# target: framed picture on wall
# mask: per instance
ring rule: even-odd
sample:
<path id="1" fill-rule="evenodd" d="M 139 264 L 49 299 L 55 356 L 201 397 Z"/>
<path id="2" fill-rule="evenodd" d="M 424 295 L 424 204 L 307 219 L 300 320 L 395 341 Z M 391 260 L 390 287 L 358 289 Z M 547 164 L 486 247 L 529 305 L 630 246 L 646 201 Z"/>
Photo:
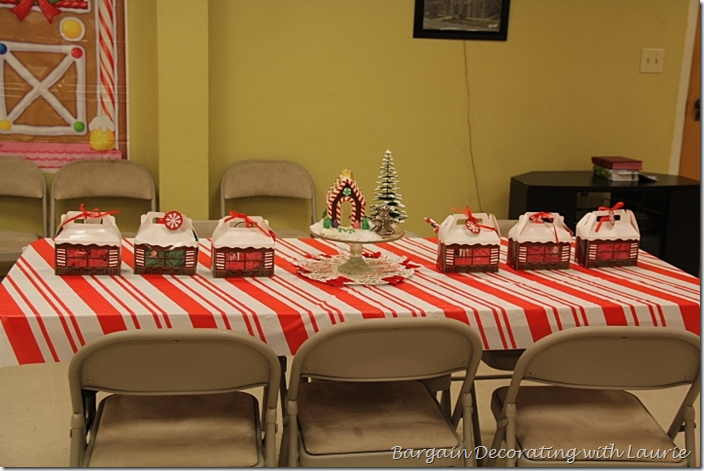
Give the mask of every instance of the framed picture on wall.
<path id="1" fill-rule="evenodd" d="M 473 40 L 494 40 L 503 41 L 507 40 L 510 0 L 415 0 L 414 29 L 414 38 L 423 38 Z"/>

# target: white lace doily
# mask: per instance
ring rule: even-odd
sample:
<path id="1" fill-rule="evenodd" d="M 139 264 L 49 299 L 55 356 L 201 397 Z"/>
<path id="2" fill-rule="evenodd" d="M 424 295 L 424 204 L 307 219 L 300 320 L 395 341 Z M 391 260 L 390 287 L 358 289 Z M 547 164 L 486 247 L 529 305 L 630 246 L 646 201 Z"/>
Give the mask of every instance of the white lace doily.
<path id="1" fill-rule="evenodd" d="M 294 262 L 298 269 L 299 274 L 313 280 L 336 286 L 353 285 L 374 285 L 397 284 L 411 277 L 418 266 L 410 263 L 405 258 L 394 256 L 389 256 L 378 254 L 363 256 L 370 270 L 362 274 L 355 275 L 340 273 L 338 267 L 349 260 L 351 256 L 349 252 L 344 252 L 338 255 L 320 255 Z"/>

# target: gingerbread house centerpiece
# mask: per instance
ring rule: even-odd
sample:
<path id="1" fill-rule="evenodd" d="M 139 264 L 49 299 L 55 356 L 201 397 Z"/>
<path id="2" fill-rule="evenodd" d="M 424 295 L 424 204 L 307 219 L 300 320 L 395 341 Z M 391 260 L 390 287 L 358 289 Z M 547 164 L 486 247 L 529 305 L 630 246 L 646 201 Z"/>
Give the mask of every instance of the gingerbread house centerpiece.
<path id="1" fill-rule="evenodd" d="M 507 262 L 510 267 L 519 270 L 554 269 L 567 269 L 570 265 L 572 233 L 566 225 L 562 216 L 554 212 L 527 212 L 519 217 L 519 221 L 510 230 L 508 234 L 508 249 Z"/>
<path id="2" fill-rule="evenodd" d="M 192 275 L 196 273 L 198 249 L 198 240 L 189 218 L 177 211 L 165 212 L 149 212 L 141 216 L 141 223 L 134 241 L 134 274 L 161 274 Z"/>
<path id="3" fill-rule="evenodd" d="M 500 237 L 496 220 L 493 215 L 484 213 L 473 214 L 468 209 L 466 214 L 451 214 L 438 227 L 438 237 L 437 268 L 443 272 L 495 272 L 499 270 Z"/>
<path id="4" fill-rule="evenodd" d="M 368 229 L 368 227 L 363 227 L 365 220 L 366 202 L 363 194 L 359 189 L 351 171 L 345 168 L 327 193 L 326 198 L 327 206 L 324 224 L 325 228 L 342 229 Z"/>
<path id="5" fill-rule="evenodd" d="M 326 197 L 326 208 L 322 215 L 322 219 L 310 226 L 311 233 L 317 236 L 333 240 L 354 243 L 378 242 L 403 236 L 403 232 L 395 226 L 393 217 L 390 216 L 391 207 L 385 204 L 380 204 L 377 208 L 377 215 L 370 219 L 366 213 L 366 201 L 364 195 L 359 188 L 350 170 L 343 170 L 335 182 L 328 191 Z"/>
<path id="6" fill-rule="evenodd" d="M 577 262 L 581 265 L 588 268 L 619 266 L 632 266 L 637 264 L 640 236 L 639 228 L 633 211 L 622 209 L 623 203 L 618 203 L 612 208 L 599 208 L 599 210 L 588 213 L 579 221 L 576 227 L 576 242 L 575 249 Z"/>
<path id="7" fill-rule="evenodd" d="M 269 226 L 267 221 L 258 216 L 249 216 L 231 211 L 230 215 L 220 220 L 212 235 L 211 266 L 212 273 L 215 278 L 244 277 L 273 276 L 274 272 L 275 252 L 275 235 Z"/>
<path id="8" fill-rule="evenodd" d="M 121 251 L 121 233 L 111 212 L 102 212 L 98 210 L 86 211 L 81 204 L 81 211 L 70 211 L 61 216 L 61 222 L 54 240 L 55 248 L 55 275 L 120 275 Z"/>

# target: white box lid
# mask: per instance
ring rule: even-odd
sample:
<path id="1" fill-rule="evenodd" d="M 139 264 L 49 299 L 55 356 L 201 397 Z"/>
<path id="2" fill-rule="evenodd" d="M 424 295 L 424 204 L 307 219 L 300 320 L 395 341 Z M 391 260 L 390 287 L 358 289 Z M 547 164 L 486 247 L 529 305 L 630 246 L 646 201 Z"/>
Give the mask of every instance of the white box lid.
<path id="1" fill-rule="evenodd" d="M 572 234 L 565 224 L 564 219 L 559 213 L 553 212 L 527 212 L 519 217 L 519 221 L 509 231 L 508 238 L 520 242 L 531 242 L 544 243 L 548 242 L 559 243 L 567 243 L 571 242 Z"/>
<path id="2" fill-rule="evenodd" d="M 218 225 L 214 231 L 212 237 L 212 248 L 272 248 L 276 245 L 273 233 L 266 220 L 259 216 L 252 216 L 240 215 L 236 216 L 230 215 L 219 220 Z"/>
<path id="3" fill-rule="evenodd" d="M 475 213 L 473 215 L 481 226 L 479 232 L 475 233 L 469 230 L 465 223 L 469 217 L 465 214 L 451 214 L 440 224 L 438 232 L 438 240 L 447 245 L 454 244 L 465 244 L 469 245 L 474 244 L 489 245 L 500 244 L 501 240 L 498 231 L 498 225 L 495 218 L 492 214 L 482 213 Z"/>
<path id="4" fill-rule="evenodd" d="M 628 240 L 640 240 L 640 234 L 636 219 L 632 211 L 621 209 L 614 210 L 599 210 L 588 213 L 579 221 L 576 227 L 576 234 L 580 239 L 589 240 L 613 240 L 617 239 Z M 611 213 L 613 213 L 614 219 L 613 224 L 609 218 Z"/>
<path id="5" fill-rule="evenodd" d="M 182 247 L 198 247 L 198 242 L 190 218 L 188 218 L 182 213 L 176 211 L 166 212 L 153 212 L 151 211 L 141 216 L 141 223 L 134 240 L 134 244 L 144 244 L 175 248 Z"/>

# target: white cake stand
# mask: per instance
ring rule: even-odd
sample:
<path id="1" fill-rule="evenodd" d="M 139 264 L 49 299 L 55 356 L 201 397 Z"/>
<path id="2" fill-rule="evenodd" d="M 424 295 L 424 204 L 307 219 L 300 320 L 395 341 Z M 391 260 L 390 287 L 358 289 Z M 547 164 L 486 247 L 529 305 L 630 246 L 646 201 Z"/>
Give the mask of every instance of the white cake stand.
<path id="1" fill-rule="evenodd" d="M 370 230 L 365 232 L 364 237 L 360 238 L 357 232 L 349 233 L 342 231 L 332 237 L 329 233 L 326 234 L 321 231 L 318 232 L 314 231 L 315 225 L 311 229 L 311 233 L 316 236 L 330 241 L 348 243 L 350 247 L 350 257 L 348 261 L 337 267 L 337 271 L 346 275 L 362 275 L 374 269 L 367 262 L 363 256 L 363 245 L 366 243 L 374 244 L 394 241 L 403 237 L 405 231 L 393 225 L 394 233 L 386 236 L 381 236 Z"/>
<path id="2" fill-rule="evenodd" d="M 338 232 L 331 234 L 332 230 L 322 230 L 321 224 L 311 225 L 311 234 L 315 236 L 329 241 L 347 243 L 350 247 L 349 254 L 342 252 L 337 257 L 322 256 L 317 259 L 302 261 L 298 262 L 299 271 L 304 276 L 324 282 L 334 281 L 340 277 L 346 279 L 339 284 L 386 284 L 393 280 L 401 280 L 409 277 L 413 274 L 414 270 L 402 264 L 403 260 L 399 257 L 390 257 L 368 258 L 363 255 L 364 244 L 376 244 L 394 241 L 403 237 L 405 232 L 393 225 L 393 234 L 381 236 L 371 231 Z"/>

